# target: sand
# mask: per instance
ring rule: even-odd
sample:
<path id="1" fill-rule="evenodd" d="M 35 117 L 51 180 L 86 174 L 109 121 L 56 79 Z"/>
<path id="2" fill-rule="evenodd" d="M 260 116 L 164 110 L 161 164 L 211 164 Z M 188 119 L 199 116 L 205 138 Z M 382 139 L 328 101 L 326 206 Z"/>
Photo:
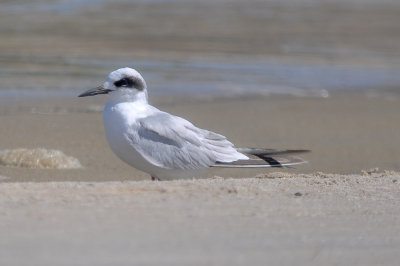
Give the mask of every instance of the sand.
<path id="1" fill-rule="evenodd" d="M 5 183 L 0 185 L 0 253 L 0 265 L 50 265 L 267 265 L 395 265 L 399 258 L 400 238 L 400 223 L 398 218 L 400 213 L 400 173 L 388 172 L 359 175 L 327 175 L 323 174 L 297 175 L 268 174 L 258 178 L 236 179 L 211 179 L 157 182 L 147 181 L 105 182 L 96 183 L 88 182 Z"/>
<path id="2" fill-rule="evenodd" d="M 25 149 L 75 158 L 83 167 L 76 169 L 35 169 L 15 166 L 32 166 L 36 163 L 22 164 L 0 158 L 0 265 L 397 265 L 400 258 L 400 190 L 400 129 L 399 122 L 400 106 L 399 85 L 381 75 L 399 70 L 399 4 L 393 0 L 261 1 L 222 0 L 218 1 L 140 1 L 136 2 L 96 1 L 54 1 L 40 0 L 33 3 L 1 3 L 0 82 L 1 96 L 10 95 L 8 100 L 0 99 L 0 155 L 5 150 Z M 225 98 L 151 95 L 151 102 L 162 109 L 187 118 L 199 126 L 225 135 L 238 146 L 297 149 L 312 149 L 304 157 L 310 163 L 287 169 L 225 170 L 213 171 L 198 180 L 151 182 L 148 175 L 125 165 L 109 149 L 104 136 L 101 113 L 106 97 L 85 98 L 65 97 L 102 81 L 109 71 L 126 65 L 142 67 L 149 85 L 157 81 L 157 75 L 181 81 L 179 72 L 163 72 L 166 65 L 200 62 L 228 63 L 243 62 L 274 62 L 288 66 L 315 66 L 366 70 L 361 74 L 378 73 L 367 86 L 354 88 L 344 80 L 339 82 L 347 93 L 337 93 L 311 77 L 310 84 L 318 91 L 328 89 L 331 95 L 326 98 L 251 95 Z M 13 99 L 16 93 L 35 97 L 35 99 Z M 200 64 L 197 69 L 211 71 Z"/>
<path id="3" fill-rule="evenodd" d="M 0 150 L 37 147 L 59 150 L 78 159 L 83 169 L 36 169 L 0 166 L 0 249 L 0 265 L 7 265 L 109 265 L 241 265 L 245 263 L 253 265 L 277 264 L 282 265 L 395 265 L 399 259 L 400 237 L 400 186 L 400 179 L 398 157 L 400 153 L 397 117 L 400 106 L 398 98 L 370 97 L 346 94 L 327 98 L 260 97 L 243 99 L 186 100 L 178 99 L 153 99 L 154 103 L 161 108 L 190 119 L 198 125 L 224 134 L 240 146 L 244 145 L 280 148 L 309 148 L 313 152 L 304 156 L 310 163 L 291 169 L 234 170 L 210 172 L 206 179 L 179 181 L 152 182 L 147 175 L 124 164 L 113 155 L 106 144 L 99 110 L 105 98 L 37 100 L 10 102 L 0 107 L 0 121 L 3 133 L 0 137 Z M 388 171 L 373 170 L 361 172 L 378 166 Z"/>
<path id="4" fill-rule="evenodd" d="M 400 99 L 394 96 L 390 98 L 378 97 L 373 98 L 360 94 L 345 94 L 326 98 L 263 97 L 204 100 L 190 98 L 180 99 L 155 98 L 151 101 L 161 109 L 186 118 L 199 126 L 225 135 L 239 147 L 254 147 L 298 149 L 309 149 L 313 151 L 302 156 L 310 162 L 285 171 L 292 173 L 310 173 L 318 171 L 340 174 L 357 174 L 366 169 L 376 168 L 399 171 L 400 139 L 398 117 L 400 110 Z M 148 175 L 134 169 L 120 161 L 110 150 L 104 136 L 101 110 L 106 97 L 99 97 L 21 101 L 3 103 L 0 107 L 0 122 L 2 126 L 2 133 L 0 137 L 0 150 L 23 148 L 42 148 L 60 151 L 79 160 L 84 168 L 72 170 L 33 169 L 0 166 L 0 175 L 10 177 L 4 182 L 33 181 L 103 181 L 146 180 Z M 220 170 L 211 172 L 206 177 L 217 175 L 227 177 L 250 177 L 270 171 L 263 169 L 254 170 Z"/>

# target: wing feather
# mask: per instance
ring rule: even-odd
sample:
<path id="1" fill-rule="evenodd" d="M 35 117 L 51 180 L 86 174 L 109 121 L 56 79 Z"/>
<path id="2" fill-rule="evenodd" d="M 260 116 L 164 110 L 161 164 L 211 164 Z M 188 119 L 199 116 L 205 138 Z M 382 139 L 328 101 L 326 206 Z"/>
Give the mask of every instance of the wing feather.
<path id="1" fill-rule="evenodd" d="M 138 130 L 129 133 L 128 138 L 136 150 L 149 162 L 160 167 L 168 169 L 195 169 L 212 166 L 217 162 L 222 162 L 227 163 L 242 159 L 248 159 L 248 157 L 237 151 L 232 143 L 230 142 L 222 135 L 198 128 L 185 119 L 162 112 L 160 112 L 151 116 L 138 120 Z"/>

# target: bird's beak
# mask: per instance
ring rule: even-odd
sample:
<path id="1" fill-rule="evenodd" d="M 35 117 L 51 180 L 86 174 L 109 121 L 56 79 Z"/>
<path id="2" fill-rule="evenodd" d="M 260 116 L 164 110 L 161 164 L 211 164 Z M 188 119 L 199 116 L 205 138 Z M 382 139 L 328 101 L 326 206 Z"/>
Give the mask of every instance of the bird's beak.
<path id="1" fill-rule="evenodd" d="M 104 88 L 103 86 L 98 86 L 98 87 L 91 89 L 88 90 L 84 92 L 77 96 L 79 97 L 83 97 L 92 96 L 100 94 L 107 94 L 112 91 L 112 90 Z"/>

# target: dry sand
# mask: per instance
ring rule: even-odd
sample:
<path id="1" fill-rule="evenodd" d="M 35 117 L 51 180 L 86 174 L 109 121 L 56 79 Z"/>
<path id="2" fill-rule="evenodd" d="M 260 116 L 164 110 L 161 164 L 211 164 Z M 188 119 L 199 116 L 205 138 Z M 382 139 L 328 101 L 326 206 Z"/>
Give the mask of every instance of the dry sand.
<path id="1" fill-rule="evenodd" d="M 91 183 L 86 182 L 4 183 L 0 185 L 0 265 L 244 265 L 396 265 L 399 259 L 400 239 L 400 174 L 387 172 L 345 176 L 320 174 L 298 175 L 268 174 L 260 178 L 240 179 L 210 179 L 159 182 L 141 181 Z"/>

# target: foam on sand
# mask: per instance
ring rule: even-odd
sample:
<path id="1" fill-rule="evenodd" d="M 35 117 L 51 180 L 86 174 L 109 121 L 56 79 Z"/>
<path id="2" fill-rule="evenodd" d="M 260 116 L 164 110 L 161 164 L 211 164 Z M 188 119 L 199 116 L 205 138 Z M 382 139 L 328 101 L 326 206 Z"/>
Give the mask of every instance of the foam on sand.
<path id="1" fill-rule="evenodd" d="M 9 149 L 0 151 L 0 165 L 16 167 L 32 168 L 47 169 L 73 169 L 82 168 L 82 166 L 77 158 L 70 156 L 65 155 L 62 151 L 58 150 L 54 150 L 42 148 L 27 149 L 25 148 L 19 148 L 17 149 Z"/>

